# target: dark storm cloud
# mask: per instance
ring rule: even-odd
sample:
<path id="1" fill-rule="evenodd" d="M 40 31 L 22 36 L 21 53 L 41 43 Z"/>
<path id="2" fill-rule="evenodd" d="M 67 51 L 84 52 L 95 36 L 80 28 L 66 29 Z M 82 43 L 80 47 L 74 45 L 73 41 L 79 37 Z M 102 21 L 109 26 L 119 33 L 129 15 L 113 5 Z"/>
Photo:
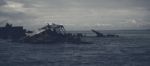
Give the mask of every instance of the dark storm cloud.
<path id="1" fill-rule="evenodd" d="M 32 23 L 36 25 L 40 25 L 44 23 L 42 22 L 54 22 L 58 23 L 65 24 L 72 27 L 78 25 L 79 25 L 79 28 L 77 27 L 75 27 L 76 29 L 85 28 L 90 28 L 111 29 L 132 29 L 147 28 L 150 22 L 149 17 L 150 19 L 150 4 L 150 0 L 4 0 L 0 0 L 0 5 L 6 6 L 4 7 L 0 7 L 0 17 L 7 18 L 15 23 L 16 23 L 17 20 L 22 21 L 23 24 L 28 24 Z"/>

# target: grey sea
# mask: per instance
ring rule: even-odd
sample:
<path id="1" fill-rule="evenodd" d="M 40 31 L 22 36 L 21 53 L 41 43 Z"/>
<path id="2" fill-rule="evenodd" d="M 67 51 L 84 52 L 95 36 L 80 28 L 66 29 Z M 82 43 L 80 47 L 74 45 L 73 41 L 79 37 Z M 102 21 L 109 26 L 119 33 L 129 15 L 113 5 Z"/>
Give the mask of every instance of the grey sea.
<path id="1" fill-rule="evenodd" d="M 119 30 L 121 31 L 116 30 L 116 31 L 107 30 L 105 31 L 100 31 L 104 33 L 104 34 L 108 34 L 108 33 L 112 34 L 116 34 L 120 35 L 120 37 L 108 38 L 101 38 L 91 37 L 95 35 L 94 34 L 87 31 L 81 33 L 83 33 L 90 36 L 83 39 L 85 41 L 93 42 L 90 44 L 75 44 L 67 43 L 47 44 L 37 44 L 17 43 L 4 40 L 0 40 L 0 66 L 150 66 L 150 31 L 130 30 Z"/>

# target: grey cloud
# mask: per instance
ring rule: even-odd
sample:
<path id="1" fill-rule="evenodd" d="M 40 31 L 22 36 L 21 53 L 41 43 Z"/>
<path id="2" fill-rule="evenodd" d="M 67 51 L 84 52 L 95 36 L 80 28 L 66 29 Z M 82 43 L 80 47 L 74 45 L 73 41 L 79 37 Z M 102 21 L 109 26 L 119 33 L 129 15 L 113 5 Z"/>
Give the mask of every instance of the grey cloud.
<path id="1" fill-rule="evenodd" d="M 150 22 L 148 13 L 150 13 L 149 6 L 150 0 L 5 0 L 7 1 L 11 1 L 23 4 L 23 6 L 21 10 L 26 10 L 22 12 L 18 11 L 14 11 L 8 8 L 5 8 L 10 10 L 10 12 L 7 12 L 0 10 L 0 17 L 6 17 L 9 19 L 11 19 L 15 24 L 17 20 L 22 21 L 22 24 L 26 24 L 27 25 L 32 23 L 36 25 L 40 25 L 43 24 L 42 21 L 47 21 L 65 24 L 72 24 L 77 25 L 84 24 L 88 24 L 88 26 L 80 26 L 78 27 L 85 28 L 89 27 L 90 24 L 91 29 L 93 25 L 98 24 L 109 24 L 112 26 L 99 26 L 99 28 L 108 29 L 121 29 L 146 28 L 150 28 L 148 27 L 147 27 L 149 22 Z M 134 21 L 134 19 L 137 20 L 138 19 L 137 23 L 142 25 L 140 26 L 136 26 L 138 25 L 129 21 L 133 19 Z M 4 0 L 0 0 L 0 5 L 6 5 L 6 3 Z M 49 18 L 46 17 L 54 17 L 53 19 Z M 75 27 L 78 29 L 80 28 Z M 17 9 L 19 9 L 18 7 Z M 41 18 L 42 17 L 44 18 Z M 127 22 L 128 21 L 130 22 Z M 124 26 L 121 26 L 122 25 Z"/>
<path id="2" fill-rule="evenodd" d="M 5 5 L 7 3 L 3 0 L 0 0 L 0 6 Z"/>

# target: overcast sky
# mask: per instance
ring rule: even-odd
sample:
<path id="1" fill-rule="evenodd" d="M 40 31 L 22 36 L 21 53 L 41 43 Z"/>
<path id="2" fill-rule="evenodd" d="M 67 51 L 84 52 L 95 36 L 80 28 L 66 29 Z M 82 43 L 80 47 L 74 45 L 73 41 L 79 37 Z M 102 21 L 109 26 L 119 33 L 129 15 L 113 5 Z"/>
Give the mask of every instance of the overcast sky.
<path id="1" fill-rule="evenodd" d="M 26 27 L 27 28 L 39 28 L 42 26 L 47 24 L 48 23 L 52 23 L 63 24 L 69 31 L 70 29 L 77 30 L 81 30 L 100 29 L 104 30 L 117 29 L 150 29 L 150 0 L 0 0 L 0 22 L 3 21 L 7 20 L 10 23 L 17 25 L 22 25 Z"/>

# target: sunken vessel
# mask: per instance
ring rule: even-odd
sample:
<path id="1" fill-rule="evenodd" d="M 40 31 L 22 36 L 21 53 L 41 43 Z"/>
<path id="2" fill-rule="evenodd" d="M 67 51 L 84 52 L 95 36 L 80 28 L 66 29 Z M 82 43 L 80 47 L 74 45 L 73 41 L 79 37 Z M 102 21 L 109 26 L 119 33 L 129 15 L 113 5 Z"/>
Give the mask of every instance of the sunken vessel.
<path id="1" fill-rule="evenodd" d="M 52 23 L 51 25 L 49 24 L 48 24 L 45 26 L 39 29 L 41 32 L 38 33 L 31 36 L 27 36 L 23 38 L 23 42 L 36 43 L 60 43 L 64 42 L 75 43 L 89 43 L 81 40 L 83 39 L 80 38 L 82 38 L 82 34 L 80 33 L 77 34 L 67 33 L 63 25 L 60 25 Z"/>
<path id="2" fill-rule="evenodd" d="M 39 33 L 33 34 L 35 32 L 31 31 L 27 31 L 26 29 L 23 29 L 23 26 L 11 26 L 13 25 L 8 23 L 4 26 L 6 27 L 0 27 L 0 38 L 3 39 L 11 39 L 12 41 L 24 43 L 28 43 L 41 44 L 48 43 L 46 44 L 51 43 L 64 43 L 62 42 L 74 43 L 78 44 L 79 43 L 86 43 L 86 44 L 90 42 L 86 42 L 82 40 L 83 35 L 81 34 L 83 33 L 72 34 L 74 33 L 67 33 L 63 25 L 60 25 L 52 23 L 51 25 L 49 24 L 48 24 L 45 26 L 39 29 Z"/>

